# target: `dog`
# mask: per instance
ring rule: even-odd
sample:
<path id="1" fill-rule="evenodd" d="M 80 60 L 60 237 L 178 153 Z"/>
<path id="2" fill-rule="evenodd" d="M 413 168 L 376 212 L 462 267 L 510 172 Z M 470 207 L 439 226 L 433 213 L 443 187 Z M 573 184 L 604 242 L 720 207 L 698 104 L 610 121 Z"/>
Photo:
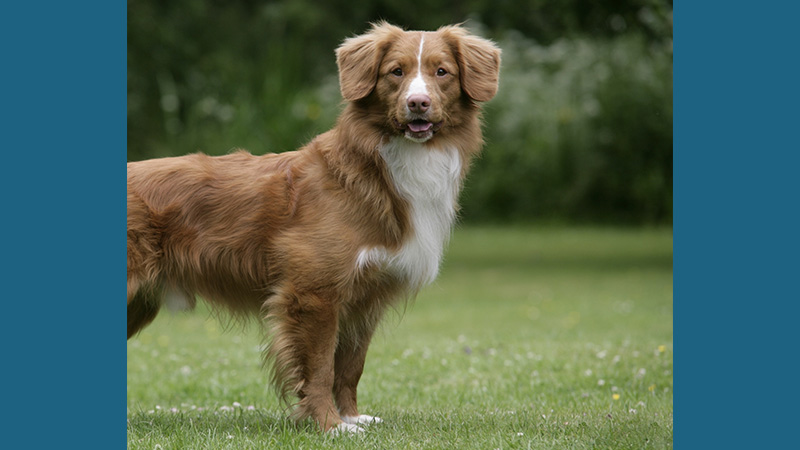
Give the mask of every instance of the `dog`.
<path id="1" fill-rule="evenodd" d="M 164 302 L 194 306 L 197 297 L 235 317 L 258 317 L 269 334 L 264 358 L 272 369 L 272 381 L 283 401 L 294 404 L 294 419 L 312 418 L 324 432 L 358 432 L 381 419 L 358 412 L 356 391 L 372 336 L 386 308 L 411 297 L 435 279 L 458 210 L 457 199 L 470 164 L 482 148 L 481 103 L 492 99 L 498 90 L 501 51 L 492 41 L 469 34 L 462 26 L 445 26 L 433 32 L 408 31 L 381 21 L 362 35 L 346 39 L 336 51 L 341 93 L 346 102 L 335 126 L 297 151 L 256 156 L 241 150 L 218 158 L 199 154 L 132 162 L 127 164 L 127 326 L 128 340 L 154 319 Z"/>

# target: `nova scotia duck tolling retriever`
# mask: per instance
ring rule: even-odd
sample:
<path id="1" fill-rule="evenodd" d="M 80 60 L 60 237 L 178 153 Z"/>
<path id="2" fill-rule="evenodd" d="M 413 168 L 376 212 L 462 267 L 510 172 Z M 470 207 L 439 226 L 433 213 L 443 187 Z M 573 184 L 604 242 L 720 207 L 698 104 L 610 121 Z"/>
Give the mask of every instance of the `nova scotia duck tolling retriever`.
<path id="1" fill-rule="evenodd" d="M 457 199 L 470 164 L 482 147 L 481 104 L 495 97 L 498 87 L 501 51 L 490 41 L 470 34 L 461 26 L 445 26 L 433 32 L 405 31 L 382 21 L 362 35 L 346 39 L 336 51 L 341 94 L 346 102 L 334 128 L 320 135 L 297 151 L 256 156 L 241 150 L 218 158 L 200 154 L 127 163 L 127 333 L 129 339 L 153 320 L 164 303 L 180 303 L 193 308 L 197 297 L 234 317 L 254 317 L 265 326 L 267 344 L 264 357 L 272 372 L 272 382 L 297 419 L 312 418 L 324 432 L 359 432 L 382 419 L 361 413 L 357 407 L 357 388 L 372 335 L 386 309 L 409 298 L 435 279 L 458 210 Z"/>

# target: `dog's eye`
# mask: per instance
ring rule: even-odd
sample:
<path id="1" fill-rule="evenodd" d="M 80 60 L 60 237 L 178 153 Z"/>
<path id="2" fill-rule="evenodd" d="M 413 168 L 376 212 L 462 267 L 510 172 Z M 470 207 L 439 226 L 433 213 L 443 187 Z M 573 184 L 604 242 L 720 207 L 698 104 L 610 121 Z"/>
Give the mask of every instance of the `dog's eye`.
<path id="1" fill-rule="evenodd" d="M 439 68 L 436 73 L 437 76 L 442 77 L 448 74 L 448 72 L 443 68 Z"/>
<path id="2" fill-rule="evenodd" d="M 397 68 L 390 72 L 394 75 L 399 77 L 403 75 L 403 71 L 401 68 Z"/>

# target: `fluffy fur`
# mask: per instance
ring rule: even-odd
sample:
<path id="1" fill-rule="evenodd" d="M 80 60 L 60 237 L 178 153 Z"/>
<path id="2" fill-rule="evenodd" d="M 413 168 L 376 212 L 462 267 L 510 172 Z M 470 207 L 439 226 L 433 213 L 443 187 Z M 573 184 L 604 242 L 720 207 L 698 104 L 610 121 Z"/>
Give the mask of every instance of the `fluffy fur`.
<path id="1" fill-rule="evenodd" d="M 457 196 L 470 163 L 482 146 L 479 103 L 493 98 L 498 86 L 500 51 L 492 42 L 468 34 L 461 26 L 447 26 L 433 32 L 409 32 L 381 22 L 366 33 L 346 40 L 336 51 L 341 91 L 347 103 L 335 127 L 296 152 L 255 156 L 242 151 L 216 158 L 200 154 L 128 163 L 127 197 L 127 305 L 128 339 L 153 320 L 164 302 L 194 305 L 196 296 L 240 316 L 254 315 L 266 322 L 270 337 L 266 357 L 273 369 L 272 381 L 284 399 L 297 398 L 295 417 L 315 419 L 322 430 L 359 431 L 358 424 L 380 422 L 379 418 L 358 414 L 356 392 L 369 342 L 386 306 L 409 296 L 434 279 L 457 211 Z"/>

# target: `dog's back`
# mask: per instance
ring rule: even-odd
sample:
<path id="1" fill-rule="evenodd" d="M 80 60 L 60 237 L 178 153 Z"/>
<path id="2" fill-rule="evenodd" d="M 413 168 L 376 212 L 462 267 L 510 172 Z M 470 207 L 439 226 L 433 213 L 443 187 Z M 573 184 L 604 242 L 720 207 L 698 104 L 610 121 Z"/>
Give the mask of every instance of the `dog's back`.
<path id="1" fill-rule="evenodd" d="M 293 214 L 292 171 L 290 161 L 301 156 L 297 152 L 259 157 L 240 151 L 226 156 L 212 157 L 201 154 L 128 163 L 128 271 L 129 285 L 139 286 L 136 290 L 146 297 L 138 301 L 129 300 L 128 333 L 130 337 L 150 319 L 146 313 L 130 315 L 131 302 L 135 311 L 153 311 L 145 305 L 159 305 L 164 294 L 174 299 L 181 296 L 192 307 L 195 293 L 203 295 L 208 301 L 222 300 L 230 310 L 248 312 L 257 311 L 263 300 L 268 268 L 270 241 Z"/>

